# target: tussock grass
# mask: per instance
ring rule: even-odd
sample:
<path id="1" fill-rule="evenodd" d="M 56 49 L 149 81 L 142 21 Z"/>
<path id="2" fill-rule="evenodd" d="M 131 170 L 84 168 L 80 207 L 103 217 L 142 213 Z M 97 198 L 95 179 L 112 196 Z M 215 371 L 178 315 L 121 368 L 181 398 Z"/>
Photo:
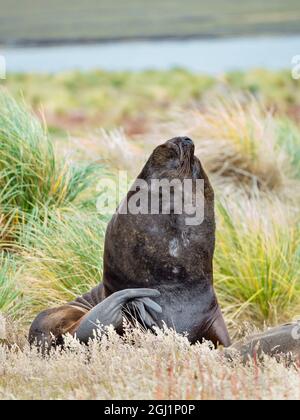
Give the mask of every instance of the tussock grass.
<path id="1" fill-rule="evenodd" d="M 22 275 L 22 288 L 28 299 L 28 306 L 26 310 L 27 320 L 32 319 L 33 315 L 46 307 L 58 306 L 74 299 L 94 287 L 102 281 L 102 259 L 104 236 L 106 224 L 102 220 L 99 214 L 69 210 L 69 212 L 61 214 L 52 214 L 45 223 L 41 224 L 34 217 L 26 226 L 21 236 L 23 261 L 24 265 Z"/>
<path id="2" fill-rule="evenodd" d="M 216 82 L 211 76 L 197 75 L 183 69 L 174 69 L 169 71 L 117 72 L 109 72 L 98 70 L 84 73 L 75 71 L 54 75 L 44 75 L 28 74 L 12 75 L 4 82 L 16 97 L 22 91 L 31 107 L 36 110 L 43 107 L 51 131 L 63 137 L 66 130 L 70 130 L 74 134 L 79 135 L 91 128 L 105 127 L 107 129 L 113 129 L 120 126 L 124 127 L 129 134 L 147 133 L 154 121 L 167 117 L 169 109 L 176 103 L 185 106 L 190 106 L 201 98 L 203 93 L 211 88 Z"/>
<path id="3" fill-rule="evenodd" d="M 24 218 L 29 214 L 40 212 L 45 214 L 50 208 L 58 208 L 66 206 L 73 202 L 86 188 L 90 183 L 90 178 L 94 172 L 94 167 L 90 165 L 80 167 L 76 167 L 61 161 L 56 157 L 52 142 L 45 129 L 38 120 L 31 115 L 25 107 L 19 104 L 2 89 L 0 95 L 0 201 L 0 239 L 4 240 L 14 232 L 14 226 L 24 222 Z"/>
<path id="4" fill-rule="evenodd" d="M 126 171 L 131 175 L 137 176 L 142 164 L 147 158 L 144 148 L 144 144 L 140 145 L 138 141 L 132 141 L 126 134 L 123 129 L 106 130 L 102 129 L 96 131 L 87 138 L 71 138 L 71 146 L 76 149 L 77 155 L 90 161 L 101 158 L 106 164 L 110 171 Z"/>
<path id="5" fill-rule="evenodd" d="M 263 102 L 271 109 L 275 108 L 282 115 L 287 115 L 299 122 L 299 96 L 298 81 L 291 79 L 290 71 L 276 72 L 264 70 L 252 70 L 245 73 L 235 72 L 216 78 L 190 72 L 183 69 L 173 69 L 166 71 L 121 72 L 90 71 L 83 73 L 77 71 L 54 75 L 20 74 L 11 74 L 4 83 L 15 96 L 19 95 L 21 90 L 29 105 L 36 110 L 43 108 L 48 124 L 49 130 L 61 139 L 66 136 L 66 131 L 78 136 L 93 128 L 103 127 L 110 129 L 122 126 L 130 136 L 138 134 L 147 135 L 160 121 L 169 121 L 171 112 L 175 109 L 180 109 L 179 122 L 186 119 L 186 111 L 200 104 L 206 107 L 210 99 L 213 104 L 217 99 L 217 95 L 221 95 L 227 99 L 231 93 L 249 92 Z"/>
<path id="6" fill-rule="evenodd" d="M 216 181 L 218 195 L 224 203 L 217 208 L 219 218 L 217 248 L 215 264 L 217 285 L 221 301 L 229 320 L 235 323 L 244 320 L 260 325 L 264 323 L 271 324 L 287 320 L 300 310 L 299 293 L 299 229 L 296 216 L 297 205 L 282 200 L 289 196 L 290 182 L 297 164 L 291 160 L 297 147 L 297 128 L 292 125 L 278 125 L 277 120 L 252 98 L 247 97 L 244 103 L 235 99 L 228 103 L 220 102 L 213 108 L 208 107 L 202 114 L 196 113 L 197 124 L 201 121 L 202 135 L 198 134 L 199 124 L 191 129 L 198 133 L 196 140 L 197 152 Z M 103 239 L 106 222 L 87 208 L 79 210 L 69 202 L 68 209 L 54 211 L 47 206 L 47 219 L 40 221 L 35 212 L 27 220 L 27 224 L 19 235 L 22 254 L 25 268 L 22 272 L 22 288 L 28 299 L 27 319 L 45 307 L 60 305 L 86 291 L 101 281 Z M 108 164 L 112 171 L 132 168 L 132 173 L 136 172 L 147 157 L 148 149 L 145 143 L 153 145 L 157 142 L 151 135 L 142 142 L 132 142 L 122 130 L 108 131 L 101 130 L 98 137 L 73 141 L 78 154 L 93 162 L 101 156 Z M 287 144 L 283 140 L 289 133 L 291 140 Z M 90 200 L 94 192 L 87 190 L 87 194 Z"/>
<path id="7" fill-rule="evenodd" d="M 295 315 L 300 313 L 300 235 L 299 215 L 296 215 L 277 199 L 261 199 L 257 201 L 244 198 L 239 204 L 235 202 L 218 202 L 218 214 L 217 244 L 215 260 L 215 274 L 217 287 L 222 305 L 225 309 L 229 318 L 233 321 L 248 321 L 260 326 L 264 323 L 272 325 L 291 320 Z"/>
<path id="8" fill-rule="evenodd" d="M 298 81 L 290 77 L 290 69 L 279 71 L 271 71 L 267 69 L 254 69 L 246 72 L 234 71 L 229 73 L 224 76 L 227 88 L 239 91 L 249 92 L 256 97 L 264 101 L 268 106 L 272 108 L 276 107 L 277 110 L 284 113 L 288 113 L 293 116 L 297 116 L 297 105 L 299 102 L 299 96 Z"/>
<path id="9" fill-rule="evenodd" d="M 300 381 L 299 372 L 295 365 L 288 368 L 274 360 L 266 359 L 263 366 L 254 362 L 246 366 L 242 365 L 238 358 L 231 363 L 225 360 L 221 353 L 211 349 L 207 344 L 191 346 L 186 338 L 176 335 L 172 331 L 158 332 L 157 336 L 137 330 L 127 333 L 123 340 L 114 331 L 110 330 L 107 338 L 103 338 L 101 342 L 93 341 L 88 348 L 80 345 L 73 339 L 68 339 L 68 351 L 54 351 L 49 358 L 44 358 L 26 346 L 23 350 L 16 349 L 10 350 L 0 346 L 0 399 L 7 399 L 139 399 L 144 400 L 153 399 L 300 399 Z"/>
<path id="10" fill-rule="evenodd" d="M 220 99 L 210 104 L 202 111 L 196 113 L 193 133 L 199 140 L 197 144 L 197 152 L 204 160 L 209 172 L 218 175 L 233 185 L 246 186 L 251 189 L 256 188 L 267 191 L 285 192 L 292 176 L 291 160 L 283 148 L 279 147 L 277 139 L 277 122 L 270 111 L 266 110 L 263 105 L 249 96 L 242 99 L 234 96 L 230 99 Z"/>

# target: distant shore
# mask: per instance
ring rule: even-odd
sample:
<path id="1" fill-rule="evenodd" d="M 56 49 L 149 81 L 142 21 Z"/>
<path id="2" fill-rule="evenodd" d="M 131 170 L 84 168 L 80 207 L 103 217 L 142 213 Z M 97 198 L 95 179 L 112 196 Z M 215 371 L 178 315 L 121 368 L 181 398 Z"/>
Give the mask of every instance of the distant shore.
<path id="1" fill-rule="evenodd" d="M 276 32 L 260 32 L 255 34 L 251 33 L 246 33 L 240 34 L 234 33 L 222 34 L 222 35 L 210 33 L 206 34 L 197 34 L 179 35 L 175 34 L 167 35 L 157 35 L 110 37 L 84 38 L 64 38 L 52 39 L 48 38 L 42 39 L 17 39 L 8 41 L 0 39 L 0 48 L 14 48 L 49 47 L 62 46 L 85 45 L 120 43 L 137 42 L 153 42 L 176 41 L 206 40 L 227 39 L 254 37 L 260 38 L 265 37 L 276 37 L 280 36 L 284 37 L 300 35 L 300 30 L 298 31 L 292 31 L 280 33 Z"/>
<path id="2" fill-rule="evenodd" d="M 136 0 L 129 2 L 122 0 L 91 0 L 87 2 L 76 0 L 69 2 L 58 0 L 52 0 L 47 7 L 47 3 L 30 0 L 20 3 L 16 8 L 14 2 L 7 0 L 0 0 L 0 45 L 7 47 L 30 47 L 65 46 L 77 44 L 99 44 L 147 41 L 154 42 L 189 40 L 199 40 L 262 36 L 291 36 L 300 34 L 300 11 L 299 0 L 276 0 L 263 2 L 259 0 L 212 0 L 208 2 L 204 0 L 169 0 L 165 2 L 158 0 Z"/>
<path id="3" fill-rule="evenodd" d="M 290 68 L 292 57 L 299 52 L 300 36 L 256 36 L 249 37 L 207 37 L 187 38 L 177 37 L 156 39 L 131 39 L 127 41 L 123 38 L 114 41 L 96 42 L 78 40 L 68 44 L 64 43 L 48 43 L 30 44 L 6 47 L 0 49 L 0 53 L 5 57 L 8 72 L 31 73 L 57 73 L 65 71 L 87 71 L 97 69 L 112 71 L 166 70 L 174 68 L 184 68 L 193 72 L 216 75 L 236 70 L 244 71 L 255 68 L 263 68 L 271 70 L 280 70 Z"/>

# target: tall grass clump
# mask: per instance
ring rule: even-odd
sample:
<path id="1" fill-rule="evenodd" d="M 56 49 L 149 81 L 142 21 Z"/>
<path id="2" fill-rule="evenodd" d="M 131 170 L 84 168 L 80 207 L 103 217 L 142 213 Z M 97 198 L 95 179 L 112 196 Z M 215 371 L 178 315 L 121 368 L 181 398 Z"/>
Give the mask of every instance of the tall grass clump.
<path id="1" fill-rule="evenodd" d="M 94 166 L 88 165 L 76 167 L 60 160 L 55 153 L 52 142 L 47 133 L 46 129 L 24 106 L 19 104 L 9 95 L 4 91 L 0 89 L 0 217 L 1 229 L 0 234 L 3 239 L 10 235 L 16 225 L 23 221 L 26 216 L 38 211 L 43 212 L 53 208 L 59 208 L 73 203 L 80 193 L 84 191 L 90 183 L 90 179 L 95 170 Z"/>
<path id="2" fill-rule="evenodd" d="M 202 156 L 207 168 L 211 174 L 217 174 L 232 185 L 246 187 L 250 190 L 254 188 L 269 192 L 287 192 L 287 186 L 292 175 L 290 158 L 287 152 L 277 142 L 277 122 L 273 115 L 259 102 L 250 96 L 243 98 L 235 97 L 214 100 L 212 104 L 206 104 L 203 109 L 195 114 L 195 125 L 192 133 L 197 141 L 197 153 Z"/>
<path id="3" fill-rule="evenodd" d="M 30 301 L 30 305 L 28 309 L 28 316 L 45 308 L 65 303 L 88 291 L 102 281 L 102 259 L 105 225 L 98 214 L 75 210 L 62 214 L 52 214 L 43 225 L 34 218 L 26 225 L 21 238 L 23 246 L 24 268 L 22 275 L 23 290 Z"/>
<path id="4" fill-rule="evenodd" d="M 222 305 L 230 318 L 235 321 L 248 321 L 260 326 L 264 323 L 271 325 L 290 320 L 300 312 L 300 227 L 295 217 L 293 222 L 288 222 L 288 209 L 284 207 L 282 203 L 273 198 L 268 202 L 253 203 L 250 199 L 247 205 L 246 199 L 241 205 L 234 203 L 218 203 L 218 218 L 217 243 L 215 261 L 215 274 L 217 287 Z"/>

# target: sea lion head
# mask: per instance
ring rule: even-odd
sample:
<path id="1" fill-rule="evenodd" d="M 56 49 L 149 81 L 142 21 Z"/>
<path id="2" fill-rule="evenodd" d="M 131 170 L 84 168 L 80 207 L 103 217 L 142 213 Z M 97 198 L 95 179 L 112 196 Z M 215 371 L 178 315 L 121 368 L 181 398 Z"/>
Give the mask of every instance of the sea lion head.
<path id="1" fill-rule="evenodd" d="M 202 172 L 203 171 L 199 159 L 194 155 L 195 147 L 193 141 L 188 137 L 175 137 L 156 147 L 144 167 L 139 177 L 139 178 L 147 181 L 151 179 L 172 179 L 201 178 Z"/>

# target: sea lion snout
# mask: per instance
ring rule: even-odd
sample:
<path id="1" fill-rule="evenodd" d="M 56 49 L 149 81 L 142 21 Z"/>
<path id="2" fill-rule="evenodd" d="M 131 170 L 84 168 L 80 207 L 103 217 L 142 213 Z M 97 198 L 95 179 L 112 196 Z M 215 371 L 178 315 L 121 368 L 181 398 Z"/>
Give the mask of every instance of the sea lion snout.
<path id="1" fill-rule="evenodd" d="M 194 154 L 195 147 L 194 146 L 193 140 L 188 137 L 184 136 L 182 137 L 176 137 L 168 141 L 168 143 L 170 143 L 174 145 L 178 148 L 179 151 L 181 156 L 184 154 L 184 155 L 189 154 L 193 156 Z"/>
<path id="2" fill-rule="evenodd" d="M 193 140 L 188 137 L 184 136 L 182 137 L 177 137 L 175 140 L 181 143 L 183 147 L 192 147 L 194 145 Z"/>
<path id="3" fill-rule="evenodd" d="M 144 167 L 138 178 L 146 180 L 157 179 L 176 179 L 191 178 L 193 174 L 197 172 L 197 167 L 194 169 L 194 164 L 197 159 L 194 154 L 195 148 L 193 140 L 186 136 L 181 136 L 179 137 L 175 137 L 156 147 Z"/>
<path id="4" fill-rule="evenodd" d="M 182 137 L 180 138 L 184 147 L 190 147 L 194 145 L 193 140 L 188 137 Z"/>
<path id="5" fill-rule="evenodd" d="M 168 142 L 175 143 L 180 143 L 187 146 L 193 146 L 194 144 L 192 139 L 186 136 L 177 136 L 179 137 L 175 137 L 169 140 L 168 141 Z"/>
<path id="6" fill-rule="evenodd" d="M 195 160 L 194 152 L 195 154 L 195 147 L 192 139 L 188 137 L 184 136 L 182 137 L 176 137 L 168 141 L 167 144 L 171 145 L 172 147 L 176 148 L 179 161 L 179 171 L 177 175 L 184 178 L 191 178 L 194 171 L 193 169 Z"/>

